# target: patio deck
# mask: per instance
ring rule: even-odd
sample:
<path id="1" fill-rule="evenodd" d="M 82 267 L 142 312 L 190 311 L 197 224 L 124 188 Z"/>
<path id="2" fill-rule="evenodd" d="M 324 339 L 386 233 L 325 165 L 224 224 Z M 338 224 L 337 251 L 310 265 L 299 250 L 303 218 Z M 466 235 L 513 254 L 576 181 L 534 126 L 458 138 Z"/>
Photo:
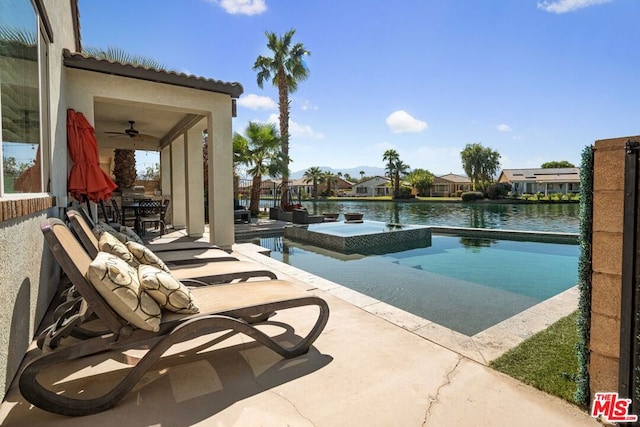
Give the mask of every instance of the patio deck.
<path id="1" fill-rule="evenodd" d="M 199 349 L 181 356 L 169 354 L 113 409 L 89 417 L 71 418 L 50 414 L 32 406 L 22 398 L 15 382 L 10 388 L 0 408 L 0 425 L 86 426 L 195 425 L 244 426 L 248 425 L 339 426 L 345 425 L 396 426 L 512 425 L 531 426 L 550 425 L 579 426 L 600 425 L 583 410 L 488 368 L 485 362 L 516 342 L 494 335 L 495 351 L 490 345 L 483 351 L 473 339 L 456 344 L 436 343 L 429 336 L 437 325 L 310 274 L 261 255 L 258 246 L 239 243 L 233 250 L 237 256 L 262 262 L 277 272 L 278 276 L 324 298 L 330 306 L 331 314 L 327 326 L 308 354 L 291 360 L 285 360 L 243 336 L 235 336 L 206 350 Z M 123 365 L 109 359 L 108 354 L 75 362 L 68 367 L 68 377 L 75 377 L 78 372 L 90 371 L 96 383 L 107 382 L 122 375 Z M 289 322 L 296 331 L 284 331 L 282 339 L 309 327 L 313 316 L 305 316 L 306 307 L 295 313 L 279 313 L 271 320 Z M 275 222 L 235 226 L 276 229 L 284 224 Z M 179 230 L 164 236 L 159 240 L 186 239 Z M 263 328 L 274 334 L 283 333 L 277 322 Z M 197 346 L 197 341 L 181 344 L 176 351 Z M 520 335 L 531 334 L 520 325 Z M 457 338 L 444 334 L 453 343 Z M 540 329 L 546 321 L 538 320 Z"/>

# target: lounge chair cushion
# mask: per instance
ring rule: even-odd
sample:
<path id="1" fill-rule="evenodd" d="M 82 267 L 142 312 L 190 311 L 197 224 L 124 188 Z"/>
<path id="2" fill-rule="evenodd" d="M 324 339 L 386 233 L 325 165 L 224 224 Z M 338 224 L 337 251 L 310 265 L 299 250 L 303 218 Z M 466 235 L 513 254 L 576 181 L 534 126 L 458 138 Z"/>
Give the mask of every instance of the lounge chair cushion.
<path id="1" fill-rule="evenodd" d="M 99 252 L 95 259 L 90 264 L 87 273 L 87 278 L 93 286 L 115 312 L 130 323 L 139 328 L 155 332 L 159 331 L 159 327 L 161 319 L 161 310 L 157 302 L 140 286 L 137 270 L 117 256 L 104 252 Z"/>
<path id="2" fill-rule="evenodd" d="M 167 273 L 171 273 L 170 269 L 166 265 L 156 254 L 146 247 L 135 242 L 127 242 L 125 245 L 128 251 L 129 251 L 139 264 L 151 265 L 156 267 L 161 270 L 165 271 Z"/>
<path id="3" fill-rule="evenodd" d="M 121 226 L 119 230 L 104 222 L 98 222 L 93 230 L 95 236 L 99 239 L 103 232 L 108 232 L 114 236 L 123 243 L 130 241 L 134 241 L 140 244 L 144 243 L 131 227 L 125 226 Z"/>
<path id="4" fill-rule="evenodd" d="M 131 227 L 127 226 L 121 226 L 120 231 L 120 233 L 125 235 L 128 239 L 124 243 L 131 241 L 135 242 L 139 244 L 144 244 L 143 240 L 139 237 Z"/>
<path id="5" fill-rule="evenodd" d="M 131 267 L 136 268 L 140 265 L 140 263 L 129 250 L 125 244 L 121 242 L 115 237 L 108 232 L 104 232 L 99 236 L 98 246 L 99 250 L 117 256 L 127 262 Z"/>
<path id="6" fill-rule="evenodd" d="M 199 312 L 199 308 L 195 304 L 190 290 L 170 274 L 152 265 L 141 264 L 138 268 L 138 278 L 142 287 L 161 307 L 173 312 L 184 314 L 194 314 Z"/>

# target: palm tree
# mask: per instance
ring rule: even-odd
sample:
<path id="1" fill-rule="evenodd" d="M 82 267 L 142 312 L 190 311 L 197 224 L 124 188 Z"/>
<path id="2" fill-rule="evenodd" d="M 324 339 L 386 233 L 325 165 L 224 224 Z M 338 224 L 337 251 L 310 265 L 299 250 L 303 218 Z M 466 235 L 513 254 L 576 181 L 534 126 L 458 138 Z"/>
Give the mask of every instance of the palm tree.
<path id="1" fill-rule="evenodd" d="M 292 38 L 296 31 L 292 29 L 279 38 L 274 32 L 265 32 L 268 41 L 267 46 L 273 53 L 273 57 L 259 55 L 254 64 L 253 70 L 258 72 L 257 77 L 257 84 L 262 89 L 264 82 L 270 80 L 272 84 L 278 88 L 279 106 L 279 122 L 281 138 L 281 149 L 285 168 L 282 174 L 282 191 L 280 204 L 283 208 L 286 202 L 289 173 L 288 167 L 289 163 L 289 110 L 290 106 L 289 95 L 297 90 L 298 83 L 308 78 L 309 71 L 302 59 L 303 55 L 309 55 L 303 44 L 299 43 L 292 45 Z"/>
<path id="2" fill-rule="evenodd" d="M 258 215 L 259 211 L 259 204 L 262 175 L 279 176 L 283 165 L 279 150 L 280 139 L 275 124 L 262 124 L 250 121 L 245 131 L 245 136 L 235 132 L 233 139 L 234 141 L 234 146 L 245 146 L 246 150 L 237 157 L 248 167 L 247 171 L 252 177 L 251 197 L 249 209 L 253 215 Z"/>
<path id="3" fill-rule="evenodd" d="M 318 182 L 322 179 L 323 173 L 318 166 L 314 166 L 305 171 L 303 177 L 306 183 L 313 182 L 313 198 L 317 200 L 318 190 Z"/>
<path id="4" fill-rule="evenodd" d="M 399 155 L 397 151 L 393 149 L 389 149 L 384 152 L 383 157 L 383 161 L 386 161 L 385 169 L 386 173 L 389 178 L 393 179 L 395 175 L 395 162 L 399 160 Z M 393 196 L 395 199 L 398 195 L 399 185 L 397 189 L 394 185 L 394 192 Z"/>
<path id="5" fill-rule="evenodd" d="M 334 183 L 337 183 L 338 179 L 337 175 L 330 171 L 327 171 L 323 173 L 323 179 L 324 181 L 327 185 L 327 196 L 331 197 L 332 193 L 332 187 Z"/>
<path id="6" fill-rule="evenodd" d="M 394 185 L 394 198 L 400 198 L 400 178 L 404 176 L 408 173 L 410 169 L 409 165 L 404 163 L 402 160 L 399 159 L 394 162 L 393 169 L 394 169 L 393 173 Z"/>
<path id="7" fill-rule="evenodd" d="M 360 172 L 359 170 L 359 173 L 361 177 L 360 179 L 362 180 L 364 179 L 365 171 L 361 170 Z"/>
<path id="8" fill-rule="evenodd" d="M 385 167 L 386 170 L 390 177 L 394 176 L 393 175 L 393 170 L 394 162 L 398 160 L 399 160 L 399 155 L 397 151 L 393 149 L 389 149 L 384 152 L 383 157 L 383 161 L 387 161 L 387 165 Z"/>

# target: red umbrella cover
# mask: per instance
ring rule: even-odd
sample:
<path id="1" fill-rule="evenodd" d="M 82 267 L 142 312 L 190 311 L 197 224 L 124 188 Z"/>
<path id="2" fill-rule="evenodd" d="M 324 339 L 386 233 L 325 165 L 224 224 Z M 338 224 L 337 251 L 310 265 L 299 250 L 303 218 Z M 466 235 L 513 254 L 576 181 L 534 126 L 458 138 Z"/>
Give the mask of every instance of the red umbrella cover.
<path id="1" fill-rule="evenodd" d="M 72 197 L 82 202 L 85 197 L 94 202 L 108 200 L 116 186 L 110 176 L 101 169 L 99 165 L 98 147 L 94 129 L 81 112 L 77 112 L 72 109 L 68 109 L 67 116 L 67 127 L 68 151 L 71 158 L 74 163 L 69 174 L 68 185 L 68 190 Z"/>

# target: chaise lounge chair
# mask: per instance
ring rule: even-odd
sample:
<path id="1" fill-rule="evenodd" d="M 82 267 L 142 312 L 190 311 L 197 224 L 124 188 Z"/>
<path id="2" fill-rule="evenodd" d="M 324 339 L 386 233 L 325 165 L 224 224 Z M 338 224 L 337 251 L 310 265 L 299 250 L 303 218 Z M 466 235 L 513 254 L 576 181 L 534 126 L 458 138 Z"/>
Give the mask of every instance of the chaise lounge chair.
<path id="1" fill-rule="evenodd" d="M 209 284 L 230 282 L 236 280 L 247 280 L 251 278 L 263 278 L 278 279 L 273 271 L 264 269 L 257 263 L 245 261 L 240 261 L 236 258 L 230 256 L 225 252 L 219 249 L 210 249 L 205 252 L 194 250 L 197 254 L 187 250 L 170 253 L 164 252 L 158 255 L 149 249 L 144 257 L 157 258 L 164 263 L 168 263 L 172 274 L 179 280 L 196 279 Z M 80 215 L 76 215 L 73 211 L 68 211 L 67 216 L 69 217 L 71 226 L 89 256 L 94 259 L 100 250 L 98 240 L 90 230 Z M 208 259 L 204 254 L 216 251 L 222 253 Z M 198 259 L 198 254 L 203 257 Z"/>
<path id="2" fill-rule="evenodd" d="M 166 263 L 183 264 L 222 261 L 235 261 L 239 260 L 221 249 L 217 248 L 206 247 L 204 248 L 184 248 L 172 251 L 166 250 L 158 252 L 154 249 L 150 249 L 161 259 Z M 72 229 L 88 252 L 90 256 L 95 257 L 98 251 L 98 241 L 90 225 L 82 214 L 76 210 L 68 209 L 67 215 Z"/>
<path id="3" fill-rule="evenodd" d="M 277 280 L 199 287 L 191 290 L 191 297 L 200 310 L 199 314 L 181 314 L 163 311 L 156 327 L 150 330 L 133 324 L 129 317 L 135 308 L 122 307 L 113 301 L 113 293 L 99 288 L 91 274 L 100 258 L 91 259 L 63 222 L 57 219 L 48 219 L 41 227 L 51 250 L 80 296 L 80 303 L 71 307 L 40 335 L 37 349 L 30 351 L 26 358 L 32 358 L 26 365 L 19 378 L 20 391 L 27 400 L 39 408 L 62 415 L 81 416 L 100 412 L 113 407 L 133 388 L 155 362 L 174 344 L 216 332 L 232 331 L 222 336 L 217 335 L 210 342 L 223 340 L 236 333 L 246 335 L 285 358 L 292 358 L 306 353 L 325 327 L 329 314 L 328 306 L 322 298 L 312 295 L 289 282 Z M 104 385 L 90 382 L 79 391 L 67 390 L 63 381 L 46 386 L 37 379 L 40 372 L 68 361 L 103 353 L 110 352 L 121 358 L 122 352 L 134 349 L 149 348 L 146 352 L 112 389 L 104 391 Z M 308 334 L 292 345 L 285 346 L 254 326 L 253 321 L 264 313 L 306 306 L 318 306 L 318 317 Z M 81 339 L 67 337 L 97 316 L 107 330 Z M 135 297 L 139 303 L 146 292 L 141 292 Z"/>
<path id="4" fill-rule="evenodd" d="M 306 208 L 299 208 L 293 210 L 292 215 L 292 222 L 296 224 L 305 224 L 320 223 L 324 221 L 324 215 L 313 215 L 309 214 Z"/>

